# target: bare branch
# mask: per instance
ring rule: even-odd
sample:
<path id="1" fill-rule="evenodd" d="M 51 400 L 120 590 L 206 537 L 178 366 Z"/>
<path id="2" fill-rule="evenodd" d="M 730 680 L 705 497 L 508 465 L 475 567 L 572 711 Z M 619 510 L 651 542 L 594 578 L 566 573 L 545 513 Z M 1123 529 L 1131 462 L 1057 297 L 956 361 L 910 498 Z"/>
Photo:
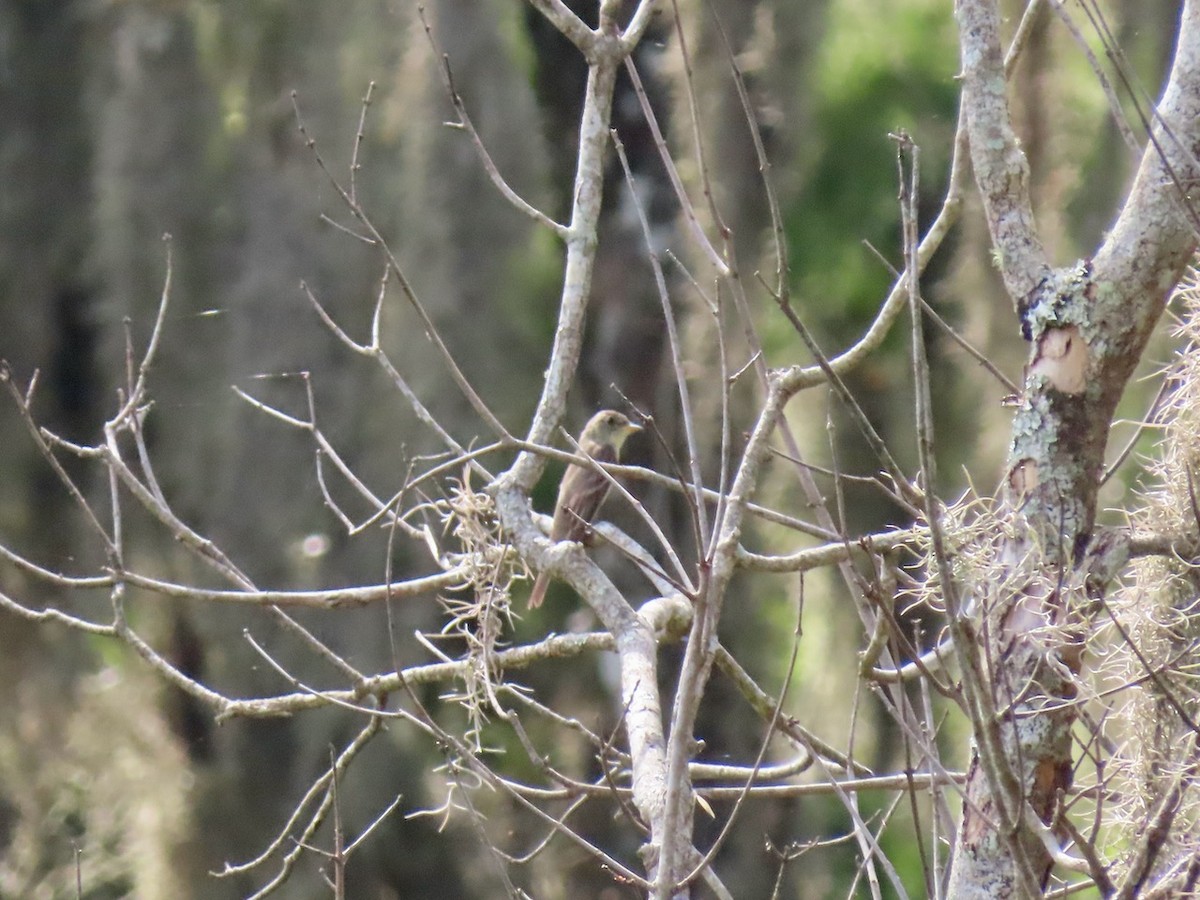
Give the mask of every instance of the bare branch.
<path id="1" fill-rule="evenodd" d="M 561 0 L 529 0 L 530 4 L 540 12 L 566 37 L 574 44 L 585 57 L 589 55 L 595 42 L 595 36 L 591 29 Z"/>
<path id="2" fill-rule="evenodd" d="M 445 88 L 459 120 L 456 125 L 468 134 L 486 172 L 493 184 L 505 199 L 517 210 L 550 230 L 563 240 L 567 237 L 568 229 L 531 205 L 515 192 L 500 173 L 476 129 L 455 86 L 448 56 L 440 49 L 426 17 L 422 6 L 418 6 L 418 15 L 428 40 L 439 63 L 438 69 Z"/>
<path id="3" fill-rule="evenodd" d="M 1013 131 L 1006 96 L 1006 80 L 999 35 L 1000 21 L 995 0 L 960 0 L 956 5 L 961 47 L 963 95 L 974 173 L 982 196 L 1001 274 L 1014 303 L 1024 304 L 1050 270 L 1033 217 L 1027 160 Z"/>
<path id="4" fill-rule="evenodd" d="M 442 590 L 453 590 L 462 584 L 463 572 L 458 569 L 452 569 L 441 573 L 384 584 L 337 589 L 301 591 L 231 590 L 212 590 L 160 580 L 126 571 L 114 576 L 133 586 L 140 587 L 163 596 L 202 602 L 212 602 L 303 607 L 319 609 L 334 609 L 360 606 L 383 601 L 389 598 L 412 598 Z"/>

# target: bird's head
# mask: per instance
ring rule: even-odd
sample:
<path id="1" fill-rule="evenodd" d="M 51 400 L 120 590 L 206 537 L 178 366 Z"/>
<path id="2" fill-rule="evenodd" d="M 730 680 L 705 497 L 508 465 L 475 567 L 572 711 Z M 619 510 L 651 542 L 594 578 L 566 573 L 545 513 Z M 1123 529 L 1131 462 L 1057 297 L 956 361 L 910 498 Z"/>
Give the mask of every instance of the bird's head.
<path id="1" fill-rule="evenodd" d="M 600 410 L 589 420 L 581 436 L 581 444 L 592 442 L 599 445 L 609 445 L 619 452 L 628 437 L 637 432 L 642 430 L 641 426 L 634 423 L 622 413 L 612 410 Z"/>

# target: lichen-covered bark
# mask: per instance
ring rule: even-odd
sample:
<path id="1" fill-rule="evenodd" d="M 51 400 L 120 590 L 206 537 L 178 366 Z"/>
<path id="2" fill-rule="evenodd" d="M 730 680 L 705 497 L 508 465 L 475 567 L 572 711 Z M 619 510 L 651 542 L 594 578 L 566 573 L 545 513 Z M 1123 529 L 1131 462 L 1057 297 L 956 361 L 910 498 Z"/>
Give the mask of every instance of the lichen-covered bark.
<path id="1" fill-rule="evenodd" d="M 1053 858 L 1032 824 L 1031 813 L 1055 831 L 1061 796 L 1071 782 L 1070 730 L 1074 722 L 1075 675 L 1081 666 L 1080 639 L 1087 623 L 1080 600 L 1101 590 L 1111 567 L 1097 575 L 1099 555 L 1092 543 L 1097 494 L 1108 433 L 1117 402 L 1175 283 L 1196 246 L 1194 226 L 1181 200 L 1181 185 L 1194 183 L 1200 136 L 1200 10 L 1195 2 L 1184 3 L 1177 56 L 1134 187 L 1108 239 L 1091 260 L 1052 270 L 1044 257 L 1029 204 L 1027 165 L 1011 130 L 1005 98 L 996 4 L 990 0 L 960 0 L 957 7 L 973 163 L 1005 282 L 1031 347 L 1024 388 L 1014 420 L 1002 508 L 1006 538 L 1000 561 L 1005 572 L 973 599 L 974 619 L 965 625 L 970 634 L 987 621 L 986 699 L 973 718 L 975 736 L 961 828 L 950 879 L 949 896 L 990 898 L 1037 894 L 1049 873 Z"/>

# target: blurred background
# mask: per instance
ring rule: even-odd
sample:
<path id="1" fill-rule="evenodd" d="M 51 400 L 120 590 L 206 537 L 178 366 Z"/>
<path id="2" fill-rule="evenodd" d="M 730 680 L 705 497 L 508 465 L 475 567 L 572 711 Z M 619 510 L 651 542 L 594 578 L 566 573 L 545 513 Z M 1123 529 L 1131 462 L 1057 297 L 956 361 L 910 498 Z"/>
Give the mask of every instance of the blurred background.
<path id="1" fill-rule="evenodd" d="M 454 118 L 414 4 L 397 0 L 123 0 L 0 0 L 0 354 L 22 387 L 39 371 L 36 418 L 68 440 L 95 444 L 125 382 L 127 341 L 139 352 L 152 328 L 165 274 L 164 232 L 172 235 L 175 278 L 145 426 L 158 479 L 180 518 L 221 546 L 260 586 L 284 589 L 378 583 L 384 576 L 388 535 L 372 528 L 351 539 L 321 501 L 309 437 L 249 407 L 231 384 L 303 417 L 308 372 L 322 429 L 380 497 L 398 490 L 415 458 L 440 449 L 377 367 L 338 344 L 298 289 L 303 279 L 350 335 L 365 341 L 383 267 L 378 252 L 329 222 L 355 227 L 298 131 L 292 92 L 309 136 L 335 175 L 346 180 L 367 85 L 375 83 L 358 160 L 356 189 L 471 381 L 513 433 L 523 433 L 542 383 L 561 284 L 562 247 L 496 194 Z M 810 360 L 753 273 L 773 282 L 775 266 L 766 199 L 724 39 L 744 76 L 782 210 L 795 306 L 831 353 L 851 342 L 873 317 L 893 278 L 866 243 L 900 268 L 895 151 L 886 134 L 904 127 L 921 147 L 922 220 L 933 218 L 945 189 L 957 106 L 955 26 L 946 0 L 679 0 L 698 96 L 698 131 L 722 216 L 731 231 L 771 366 Z M 361 721 L 343 710 L 220 725 L 114 643 L 0 614 L 0 898 L 76 897 L 76 853 L 85 898 L 233 898 L 253 893 L 268 872 L 215 880 L 207 873 L 258 854 Z M 568 214 L 584 68 L 574 49 L 519 0 L 428 0 L 427 15 L 469 111 L 498 168 L 521 195 L 561 221 Z M 1085 255 L 1106 229 L 1131 169 L 1095 78 L 1068 32 L 1045 12 L 1013 81 L 1018 129 L 1033 168 L 1036 207 L 1054 263 Z M 342 818 L 354 835 L 401 794 L 402 803 L 351 858 L 349 897 L 505 897 L 480 834 L 461 818 L 410 817 L 445 800 L 438 748 L 397 723 L 369 747 L 341 788 Z M 573 395 L 572 431 L 598 406 L 634 402 L 674 440 L 680 416 L 644 240 L 613 157 L 583 365 Z M 304 681 L 337 685 L 336 674 L 259 611 L 131 596 L 130 622 L 180 668 L 232 697 L 279 693 L 289 686 L 249 648 L 245 629 Z M 852 843 L 816 849 L 783 869 L 770 848 L 848 831 L 845 809 L 825 798 L 748 806 L 717 867 L 738 897 L 846 895 L 859 865 Z M 104 552 L 6 400 L 0 406 L 0 542 L 49 568 L 70 573 L 96 571 Z M 989 492 L 1008 448 L 1004 388 L 937 330 L 929 330 L 944 491 L 952 497 L 972 478 Z M 925 278 L 926 299 L 1015 380 L 1025 352 L 990 259 L 984 222 L 970 194 L 961 222 Z M 840 582 L 811 577 L 805 586 L 805 631 L 789 711 L 831 741 L 845 745 L 862 633 Z M 381 607 L 297 616 L 364 673 L 428 660 L 413 631 L 440 629 L 442 612 L 433 597 L 398 605 L 390 626 Z M 799 588 L 794 579 L 743 578 L 721 639 L 766 686 L 785 678 Z M 384 342 L 415 391 L 461 443 L 486 435 L 394 288 L 384 315 Z M 637 54 L 638 71 L 696 198 L 699 172 L 675 26 L 664 13 Z M 613 114 L 657 237 L 704 276 L 635 98 L 623 79 Z M 904 466 L 914 467 L 906 325 L 850 380 L 857 397 Z M 1103 7 L 1143 91 L 1155 97 L 1172 48 L 1178 4 L 1167 0 L 1114 0 Z M 667 267 L 707 447 L 717 447 L 720 397 L 713 319 L 677 268 Z M 620 720 L 603 660 L 587 658 L 521 673 L 545 701 L 605 734 Z M 876 464 L 825 392 L 809 392 L 788 409 L 810 459 L 868 475 Z M 512 877 L 538 898 L 632 896 L 561 840 Z M 718 678 L 701 729 L 710 761 L 753 759 L 762 726 Z M 189 583 L 218 584 L 128 502 L 129 568 Z M 105 593 L 63 595 L 3 564 L 0 590 L 22 602 L 107 621 Z M 896 766 L 892 724 L 863 697 L 854 736 L 856 757 L 877 770 Z M 853 535 L 907 520 L 875 490 L 846 488 L 846 528 Z M 541 830 L 496 798 L 486 798 L 491 840 L 513 854 L 529 849 Z M 520 622 L 514 641 L 586 624 L 568 590 L 557 587 L 544 609 Z M 636 834 L 601 810 L 575 822 L 595 841 L 635 865 Z M 804 516 L 795 476 L 783 466 L 765 473 L 761 500 Z M 681 547 L 691 546 L 685 513 L 667 497 L 641 490 L 643 500 Z M 291 898 L 328 896 L 314 857 L 276 895 Z M 105 505 L 103 471 L 64 458 L 87 495 Z M 498 766 L 532 778 L 521 749 L 499 732 L 489 737 L 514 749 Z M 747 378 L 735 395 L 735 432 L 754 418 Z M 777 550 L 799 546 L 795 534 L 762 529 L 754 544 Z M 397 549 L 397 577 L 427 571 L 419 552 Z M 632 461 L 668 469 L 661 449 L 635 443 Z M 462 713 L 432 690 L 424 700 L 451 726 Z M 552 469 L 534 501 L 548 510 L 558 473 Z M 638 601 L 649 589 L 626 572 L 619 583 Z M 916 851 L 901 874 L 923 893 Z M 902 812 L 888 854 L 904 862 Z M 370 513 L 336 485 L 352 516 Z M 1024 4 L 1004 2 L 1010 32 Z M 1115 503 L 1137 476 L 1110 485 Z M 1145 411 L 1141 395 L 1129 398 L 1131 418 Z M 596 3 L 569 2 L 590 20 Z"/>

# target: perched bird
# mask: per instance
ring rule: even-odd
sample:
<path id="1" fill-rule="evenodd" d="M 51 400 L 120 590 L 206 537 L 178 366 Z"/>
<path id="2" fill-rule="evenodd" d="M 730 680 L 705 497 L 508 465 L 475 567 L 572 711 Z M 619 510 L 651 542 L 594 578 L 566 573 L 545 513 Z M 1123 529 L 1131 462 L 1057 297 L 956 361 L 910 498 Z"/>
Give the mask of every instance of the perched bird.
<path id="1" fill-rule="evenodd" d="M 567 469 L 561 482 L 555 507 L 550 536 L 553 541 L 572 541 L 585 543 L 590 535 L 589 522 L 593 519 L 609 490 L 610 482 L 604 475 L 590 467 L 571 464 Z M 593 415 L 578 438 L 579 451 L 600 463 L 615 463 L 627 438 L 642 429 L 624 415 L 612 410 L 603 410 Z M 541 606 L 549 581 L 549 573 L 541 572 L 536 580 L 528 602 L 530 608 Z"/>

